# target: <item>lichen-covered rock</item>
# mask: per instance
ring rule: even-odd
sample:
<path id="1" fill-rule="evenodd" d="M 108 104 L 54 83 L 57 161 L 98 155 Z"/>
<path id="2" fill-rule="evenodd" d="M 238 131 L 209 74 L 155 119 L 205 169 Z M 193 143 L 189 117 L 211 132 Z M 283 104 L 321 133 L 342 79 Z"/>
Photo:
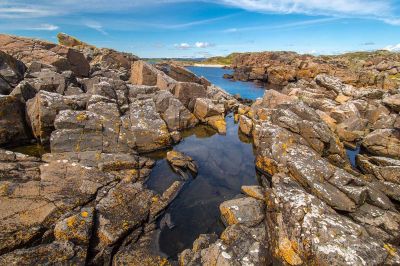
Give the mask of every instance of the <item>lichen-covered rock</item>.
<path id="1" fill-rule="evenodd" d="M 56 241 L 49 244 L 44 244 L 24 249 L 19 249 L 9 253 L 0 256 L 0 265 L 22 265 L 26 266 L 33 265 L 81 265 L 85 264 L 87 251 L 83 248 L 79 246 L 76 246 L 70 242 Z"/>
<path id="2" fill-rule="evenodd" d="M 198 171 L 198 170 L 197 166 L 192 158 L 180 152 L 176 151 L 170 151 L 168 152 L 167 153 L 167 160 L 170 164 L 173 169 L 183 177 L 183 178 L 188 179 L 188 177 L 185 171 L 188 170 L 193 174 L 196 175 Z"/>
<path id="3" fill-rule="evenodd" d="M 267 219 L 270 249 L 274 257 L 282 263 L 292 265 L 314 264 L 323 265 L 331 264 L 336 265 L 360 265 L 371 264 L 376 265 L 389 263 L 392 259 L 398 260 L 397 250 L 391 251 L 391 246 L 379 239 L 370 236 L 364 227 L 346 217 L 340 215 L 316 197 L 308 193 L 291 178 L 280 174 L 272 177 L 272 187 L 268 193 L 267 205 L 268 213 Z"/>
<path id="4" fill-rule="evenodd" d="M 161 118 L 157 111 L 153 99 L 145 99 L 143 100 L 136 100 L 130 104 L 130 108 L 129 113 L 122 117 L 123 127 L 123 134 L 129 147 L 134 148 L 140 151 L 151 151 L 167 147 L 171 145 L 171 140 L 167 125 Z"/>
<path id="5" fill-rule="evenodd" d="M 377 155 L 390 157 L 395 158 L 400 158 L 400 131 L 395 129 L 379 129 L 372 132 L 366 136 L 363 140 L 362 145 L 371 153 Z"/>
<path id="6" fill-rule="evenodd" d="M 241 132 L 248 136 L 250 136 L 252 135 L 253 123 L 251 119 L 244 115 L 240 115 L 239 120 L 239 127 Z"/>
<path id="7" fill-rule="evenodd" d="M 382 102 L 387 106 L 392 109 L 392 110 L 396 112 L 400 112 L 400 94 L 397 94 L 383 98 Z"/>
<path id="8" fill-rule="evenodd" d="M 157 78 L 158 70 L 150 64 L 141 60 L 134 62 L 132 65 L 130 82 L 133 84 L 138 85 L 146 85 L 153 86 L 157 84 Z"/>
<path id="9" fill-rule="evenodd" d="M 264 218 L 264 206 L 263 202 L 251 197 L 246 197 L 244 198 L 235 199 L 223 202 L 220 206 L 220 210 L 223 221 L 228 225 L 241 224 L 248 226 L 254 226 L 260 223 Z"/>
<path id="10" fill-rule="evenodd" d="M 49 142 L 51 133 L 54 129 L 54 122 L 57 115 L 61 110 L 65 110 L 69 109 L 76 110 L 84 109 L 86 105 L 86 98 L 78 96 L 63 96 L 59 94 L 45 91 L 41 91 L 32 99 L 31 99 L 26 103 L 27 107 L 27 114 L 34 136 L 44 144 L 46 144 Z"/>
<path id="11" fill-rule="evenodd" d="M 205 98 L 207 93 L 205 87 L 196 83 L 188 82 L 179 82 L 175 87 L 173 92 L 176 97 L 190 110 L 193 111 L 194 107 L 195 101 L 198 98 Z"/>
<path id="12" fill-rule="evenodd" d="M 82 208 L 78 213 L 68 217 L 62 220 L 55 225 L 54 232 L 55 238 L 59 241 L 69 241 L 77 245 L 89 245 L 90 238 L 92 233 L 93 219 L 94 213 L 93 208 Z"/>
<path id="13" fill-rule="evenodd" d="M 197 98 L 194 105 L 194 109 L 193 113 L 201 120 L 203 121 L 207 118 L 213 116 L 223 115 L 225 113 L 225 109 L 223 105 L 219 104 L 214 104 L 211 99 L 205 98 Z"/>

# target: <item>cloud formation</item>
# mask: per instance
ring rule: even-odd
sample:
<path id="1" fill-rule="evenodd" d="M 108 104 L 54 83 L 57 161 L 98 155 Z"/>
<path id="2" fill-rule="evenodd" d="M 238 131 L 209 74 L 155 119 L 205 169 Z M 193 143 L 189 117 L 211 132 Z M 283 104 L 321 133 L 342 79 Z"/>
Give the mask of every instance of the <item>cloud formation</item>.
<path id="1" fill-rule="evenodd" d="M 383 48 L 384 50 L 393 51 L 400 51 L 400 42 L 399 44 L 391 45 L 389 45 Z"/>
<path id="2" fill-rule="evenodd" d="M 178 49 L 184 50 L 189 49 L 192 47 L 190 44 L 186 43 L 178 43 L 180 44 L 175 44 L 174 47 Z"/>
<path id="3" fill-rule="evenodd" d="M 197 48 L 205 48 L 212 47 L 213 45 L 207 42 L 196 42 L 195 45 Z"/>

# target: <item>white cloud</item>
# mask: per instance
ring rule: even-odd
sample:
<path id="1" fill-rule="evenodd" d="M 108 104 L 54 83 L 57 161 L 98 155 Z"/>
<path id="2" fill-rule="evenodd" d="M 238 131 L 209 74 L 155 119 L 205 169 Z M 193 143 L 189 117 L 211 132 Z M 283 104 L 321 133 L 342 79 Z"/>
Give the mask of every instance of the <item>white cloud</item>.
<path id="1" fill-rule="evenodd" d="M 389 45 L 383 48 L 383 50 L 394 51 L 400 51 L 400 42 L 399 44 L 393 45 Z"/>
<path id="2" fill-rule="evenodd" d="M 175 44 L 174 46 L 175 48 L 184 50 L 189 49 L 192 47 L 190 44 L 186 43 L 181 43 L 179 44 Z"/>
<path id="3" fill-rule="evenodd" d="M 197 48 L 207 48 L 213 46 L 213 45 L 207 42 L 196 42 L 195 45 Z"/>
<path id="4" fill-rule="evenodd" d="M 104 35 L 108 35 L 108 34 L 104 29 L 103 27 L 99 22 L 95 21 L 87 21 L 83 24 L 88 27 L 97 31 Z"/>
<path id="5" fill-rule="evenodd" d="M 59 28 L 58 26 L 51 24 L 41 24 L 35 27 L 26 28 L 29 30 L 44 31 L 51 31 L 58 30 Z"/>
<path id="6" fill-rule="evenodd" d="M 309 20 L 300 21 L 275 25 L 257 26 L 238 28 L 232 28 L 224 30 L 223 32 L 230 33 L 240 32 L 247 31 L 254 31 L 267 30 L 282 29 L 286 29 L 300 27 L 308 26 L 317 24 L 321 24 L 335 21 L 339 20 L 339 18 L 331 17 L 330 18 L 326 18 Z"/>

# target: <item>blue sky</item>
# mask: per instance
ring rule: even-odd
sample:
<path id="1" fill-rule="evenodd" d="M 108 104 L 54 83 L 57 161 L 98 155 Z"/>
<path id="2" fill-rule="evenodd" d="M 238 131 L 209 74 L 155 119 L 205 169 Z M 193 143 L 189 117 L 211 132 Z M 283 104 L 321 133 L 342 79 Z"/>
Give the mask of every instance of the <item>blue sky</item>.
<path id="1" fill-rule="evenodd" d="M 400 0 L 196 0 L 82 0 L 38 0 L 34 1 L 24 0 L 0 0 L 0 33 L 35 37 L 56 42 L 55 35 L 60 31 L 77 37 L 82 40 L 100 47 L 108 47 L 136 54 L 142 57 L 204 57 L 227 54 L 234 52 L 278 50 L 289 50 L 301 53 L 330 54 L 360 50 L 387 49 L 400 52 Z"/>

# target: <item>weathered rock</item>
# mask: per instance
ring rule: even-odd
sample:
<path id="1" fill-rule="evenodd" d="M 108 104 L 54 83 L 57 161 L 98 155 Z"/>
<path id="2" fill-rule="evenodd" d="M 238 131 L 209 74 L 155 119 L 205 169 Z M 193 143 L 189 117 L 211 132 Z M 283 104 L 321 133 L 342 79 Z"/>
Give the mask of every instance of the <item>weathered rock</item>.
<path id="1" fill-rule="evenodd" d="M 0 50 L 0 94 L 8 95 L 16 85 L 23 79 L 25 70 L 26 70 L 26 66 L 20 61 Z"/>
<path id="2" fill-rule="evenodd" d="M 242 192 L 248 196 L 259 200 L 264 200 L 265 198 L 265 194 L 264 189 L 260 186 L 242 186 L 241 189 Z"/>
<path id="3" fill-rule="evenodd" d="M 27 81 L 37 92 L 42 90 L 50 92 L 58 93 L 59 94 L 64 95 L 65 91 L 67 87 L 67 79 L 63 75 L 56 72 L 48 69 L 45 69 L 40 72 L 35 73 L 31 74 L 32 78 L 28 79 L 27 80 Z"/>
<path id="4" fill-rule="evenodd" d="M 34 136 L 38 139 L 45 144 L 49 142 L 51 133 L 54 129 L 54 121 L 58 113 L 62 110 L 72 109 L 75 110 L 83 109 L 86 105 L 86 100 L 84 97 L 76 96 L 63 96 L 59 94 L 45 91 L 40 91 L 35 97 L 27 102 L 27 113 L 31 126 Z"/>
<path id="5" fill-rule="evenodd" d="M 272 109 L 277 107 L 277 106 L 281 104 L 290 103 L 294 102 L 297 98 L 295 97 L 291 97 L 278 92 L 274 90 L 267 90 L 264 94 L 262 102 L 264 106 L 265 106 Z"/>
<path id="6" fill-rule="evenodd" d="M 203 121 L 207 118 L 213 116 L 221 115 L 224 114 L 225 110 L 223 105 L 218 104 L 218 105 L 214 104 L 211 99 L 203 98 L 197 98 L 195 101 L 194 108 L 194 112 L 193 112 L 199 119 Z"/>
<path id="7" fill-rule="evenodd" d="M 130 82 L 133 84 L 138 85 L 146 85 L 153 86 L 157 84 L 157 78 L 158 70 L 154 67 L 148 63 L 140 60 L 135 62 L 132 65 Z"/>
<path id="8" fill-rule="evenodd" d="M 194 109 L 195 100 L 198 98 L 205 98 L 206 96 L 206 90 L 203 86 L 196 83 L 186 82 L 180 82 L 175 86 L 173 94 L 190 110 Z"/>
<path id="9" fill-rule="evenodd" d="M 192 158 L 180 152 L 176 151 L 170 151 L 168 152 L 167 153 L 167 160 L 175 171 L 180 174 L 183 178 L 188 179 L 188 177 L 186 173 L 185 174 L 185 170 L 190 170 L 193 175 L 197 175 L 198 169 L 196 164 Z"/>
<path id="10" fill-rule="evenodd" d="M 201 81 L 199 77 L 198 77 L 193 73 L 187 69 L 183 67 L 174 64 L 170 64 L 172 65 L 169 65 L 169 70 L 167 73 L 169 76 L 177 81 L 182 82 L 190 82 L 199 83 L 200 85 Z"/>
<path id="11" fill-rule="evenodd" d="M 90 240 L 92 232 L 93 220 L 94 213 L 93 212 L 93 208 L 83 208 L 76 214 L 71 216 L 64 219 L 56 224 L 54 231 L 55 238 L 59 241 L 69 241 L 77 245 L 81 245 L 88 246 Z"/>
<path id="12" fill-rule="evenodd" d="M 225 224 L 230 225 L 239 224 L 243 224 L 246 226 L 254 226 L 260 223 L 264 218 L 264 206 L 263 202 L 255 199 L 251 197 L 246 197 L 244 198 L 236 199 L 228 201 L 223 202 L 220 206 L 220 210 L 222 218 Z"/>
<path id="13" fill-rule="evenodd" d="M 144 100 L 136 100 L 130 104 L 130 108 L 129 113 L 122 117 L 123 126 L 122 131 L 123 138 L 125 139 L 129 147 L 134 148 L 140 151 L 151 151 L 167 147 L 171 145 L 171 140 L 167 125 L 165 123 L 157 112 L 153 99 L 146 99 Z"/>
<path id="14" fill-rule="evenodd" d="M 244 115 L 240 115 L 239 120 L 239 127 L 242 133 L 243 133 L 248 136 L 250 136 L 252 135 L 253 123 L 251 119 Z"/>
<path id="15" fill-rule="evenodd" d="M 0 35 L 0 47 L 2 47 L 2 51 L 7 53 L 27 64 L 36 61 L 55 66 L 59 72 L 67 70 L 71 70 L 78 76 L 88 76 L 90 67 L 89 64 L 83 55 L 79 52 L 77 50 L 43 41 L 25 38 L 6 35 Z"/>
<path id="16" fill-rule="evenodd" d="M 0 145 L 9 145 L 11 144 L 16 145 L 20 145 L 29 140 L 30 133 L 27 128 L 25 120 L 25 114 L 24 109 L 19 99 L 13 96 L 6 96 L 0 95 Z"/>
<path id="17" fill-rule="evenodd" d="M 364 147 L 371 153 L 377 155 L 385 156 L 395 158 L 400 158 L 400 131 L 395 129 L 380 129 L 372 132 L 365 137 L 362 143 L 363 147 Z"/>
<path id="18" fill-rule="evenodd" d="M 86 258 L 86 251 L 83 247 L 76 246 L 70 242 L 60 242 L 56 241 L 49 244 L 44 244 L 40 245 L 30 248 L 25 249 L 21 249 L 8 253 L 4 255 L 0 256 L 0 264 L 3 265 L 70 265 L 81 265 L 85 264 Z"/>
<path id="19" fill-rule="evenodd" d="M 225 119 L 223 115 L 220 115 L 216 116 L 212 116 L 205 119 L 206 123 L 215 129 L 220 134 L 226 134 L 226 123 Z"/>
<path id="20" fill-rule="evenodd" d="M 384 264 L 393 259 L 398 260 L 397 251 L 391 252 L 382 240 L 371 237 L 364 227 L 343 216 L 339 215 L 319 199 L 309 194 L 296 183 L 292 178 L 282 175 L 275 175 L 272 179 L 272 187 L 269 191 L 269 196 L 267 203 L 269 214 L 267 218 L 270 248 L 274 257 L 281 263 L 292 265 L 315 264 L 322 265 L 333 264 L 337 265 L 358 264 L 362 265 L 367 262 L 373 264 Z"/>
<path id="21" fill-rule="evenodd" d="M 390 108 L 394 111 L 396 112 L 400 112 L 400 94 L 396 94 L 391 96 L 386 97 L 382 100 L 383 104 L 384 104 Z"/>

